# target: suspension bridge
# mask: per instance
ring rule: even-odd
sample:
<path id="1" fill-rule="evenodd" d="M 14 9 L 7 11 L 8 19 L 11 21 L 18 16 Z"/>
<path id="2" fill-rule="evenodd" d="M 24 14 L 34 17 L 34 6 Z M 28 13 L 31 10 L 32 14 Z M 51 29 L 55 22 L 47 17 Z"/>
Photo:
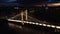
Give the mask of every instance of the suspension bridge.
<path id="1" fill-rule="evenodd" d="M 38 25 L 41 26 L 50 27 L 58 29 L 60 29 L 60 26 L 55 25 L 51 24 L 49 24 L 49 23 L 45 21 L 41 21 L 32 17 L 28 15 L 28 11 L 26 10 L 24 11 L 23 11 L 15 16 L 11 17 L 12 18 L 6 19 L 9 21 L 22 23 L 24 26 L 25 23 L 30 24 Z M 17 21 L 16 18 L 18 17 L 19 17 L 22 19 L 20 21 L 19 18 L 18 19 Z M 24 19 L 24 17 L 25 17 L 25 18 Z"/>

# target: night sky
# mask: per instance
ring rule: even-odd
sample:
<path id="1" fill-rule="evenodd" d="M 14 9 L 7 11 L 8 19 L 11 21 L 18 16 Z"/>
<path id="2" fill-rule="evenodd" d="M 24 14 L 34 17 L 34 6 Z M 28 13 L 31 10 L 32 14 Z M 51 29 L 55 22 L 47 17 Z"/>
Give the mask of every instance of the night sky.
<path id="1" fill-rule="evenodd" d="M 28 5 L 26 4 L 36 4 L 45 3 L 49 3 L 60 2 L 60 0 L 0 0 L 0 3 L 15 3 L 24 4 Z"/>
<path id="2" fill-rule="evenodd" d="M 18 1 L 16 0 L 0 0 L 0 3 L 12 3 L 13 1 L 13 3 Z"/>

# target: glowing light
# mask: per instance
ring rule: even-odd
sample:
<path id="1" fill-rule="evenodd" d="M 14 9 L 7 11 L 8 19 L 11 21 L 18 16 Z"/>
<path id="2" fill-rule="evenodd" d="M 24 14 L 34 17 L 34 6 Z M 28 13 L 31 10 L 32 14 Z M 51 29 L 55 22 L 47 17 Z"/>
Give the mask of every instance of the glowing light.
<path id="1" fill-rule="evenodd" d="M 25 23 L 28 21 L 23 21 Z"/>
<path id="2" fill-rule="evenodd" d="M 30 22 L 25 22 L 28 23 Z"/>
<path id="3" fill-rule="evenodd" d="M 46 26 L 46 24 L 43 24 L 43 26 Z"/>
<path id="4" fill-rule="evenodd" d="M 8 19 L 8 21 L 12 21 L 19 22 L 23 22 L 19 20 L 14 20 Z"/>
<path id="5" fill-rule="evenodd" d="M 36 23 L 31 23 L 34 24 Z"/>
<path id="6" fill-rule="evenodd" d="M 27 22 L 25 23 L 33 24 L 33 22 Z"/>
<path id="7" fill-rule="evenodd" d="M 33 24 L 33 22 L 29 22 L 29 24 Z"/>
<path id="8" fill-rule="evenodd" d="M 47 27 L 51 27 L 51 25 L 47 25 Z"/>
<path id="9" fill-rule="evenodd" d="M 55 5 L 60 5 L 60 3 L 54 3 L 56 4 L 52 4 Z"/>
<path id="10" fill-rule="evenodd" d="M 38 24 L 41 25 L 43 24 Z"/>
<path id="11" fill-rule="evenodd" d="M 57 29 L 60 29 L 60 26 L 56 26 Z"/>
<path id="12" fill-rule="evenodd" d="M 54 3 L 52 4 L 48 4 L 48 6 L 60 6 L 60 3 Z"/>
<path id="13" fill-rule="evenodd" d="M 34 23 L 37 25 L 39 25 L 39 23 Z"/>
<path id="14" fill-rule="evenodd" d="M 53 28 L 55 28 L 55 26 L 53 25 L 50 26 Z"/>

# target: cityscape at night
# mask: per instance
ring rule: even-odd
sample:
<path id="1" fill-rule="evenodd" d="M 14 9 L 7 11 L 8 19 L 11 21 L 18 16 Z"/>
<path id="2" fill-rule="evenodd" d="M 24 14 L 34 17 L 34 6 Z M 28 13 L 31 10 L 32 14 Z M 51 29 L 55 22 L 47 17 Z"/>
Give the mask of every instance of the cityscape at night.
<path id="1" fill-rule="evenodd" d="M 60 34 L 60 0 L 0 0 L 0 34 Z"/>

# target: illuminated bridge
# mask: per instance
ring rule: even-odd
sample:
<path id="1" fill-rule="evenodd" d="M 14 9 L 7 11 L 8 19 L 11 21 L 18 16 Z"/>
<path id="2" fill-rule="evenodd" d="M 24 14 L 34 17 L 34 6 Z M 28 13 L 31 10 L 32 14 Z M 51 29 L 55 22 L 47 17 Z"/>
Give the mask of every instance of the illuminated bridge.
<path id="1" fill-rule="evenodd" d="M 45 21 L 41 21 L 30 16 L 29 17 L 26 9 L 24 12 L 23 11 L 15 16 L 14 16 L 6 20 L 10 21 L 11 22 L 21 23 L 22 25 L 25 25 L 25 24 L 32 24 L 32 25 L 43 26 L 43 27 L 53 28 L 54 29 L 54 31 L 57 31 L 60 32 L 60 26 L 59 25 L 51 24 Z M 19 17 L 19 18 L 18 17 Z M 25 17 L 25 18 L 24 18 Z M 17 18 L 18 18 L 18 19 Z M 20 26 L 19 27 L 20 27 Z"/>
<path id="2" fill-rule="evenodd" d="M 27 21 L 15 20 L 8 19 L 8 21 L 17 22 L 23 23 L 24 25 L 24 23 L 33 24 L 37 25 L 44 26 L 55 28 L 60 29 L 60 26 L 58 26 L 47 24 L 41 23 L 29 22 Z"/>
<path id="3" fill-rule="evenodd" d="M 47 34 L 56 33 L 60 33 L 60 25 L 57 24 L 57 26 L 55 23 L 53 24 L 46 21 L 42 21 L 32 17 L 29 15 L 27 10 L 23 10 L 25 11 L 22 11 L 18 13 L 16 14 L 18 15 L 13 15 L 13 17 L 10 17 L 9 19 L 9 17 L 4 20 L 3 19 L 4 22 L 2 23 L 6 23 L 6 21 L 5 20 L 9 21 L 8 22 L 9 27 L 8 25 L 9 29 L 12 28 L 14 30 L 14 34 L 16 30 L 17 34 L 18 32 L 21 33 L 26 34 L 26 33 L 30 34 L 29 33 L 31 34 L 32 31 L 32 34 L 44 34 L 42 33 Z M 4 28 L 5 29 L 5 25 Z M 7 30 L 5 30 L 5 31 L 6 31 Z M 11 31 L 12 30 L 10 30 L 10 31 Z M 23 32 L 24 32 L 25 33 L 23 33 Z"/>

